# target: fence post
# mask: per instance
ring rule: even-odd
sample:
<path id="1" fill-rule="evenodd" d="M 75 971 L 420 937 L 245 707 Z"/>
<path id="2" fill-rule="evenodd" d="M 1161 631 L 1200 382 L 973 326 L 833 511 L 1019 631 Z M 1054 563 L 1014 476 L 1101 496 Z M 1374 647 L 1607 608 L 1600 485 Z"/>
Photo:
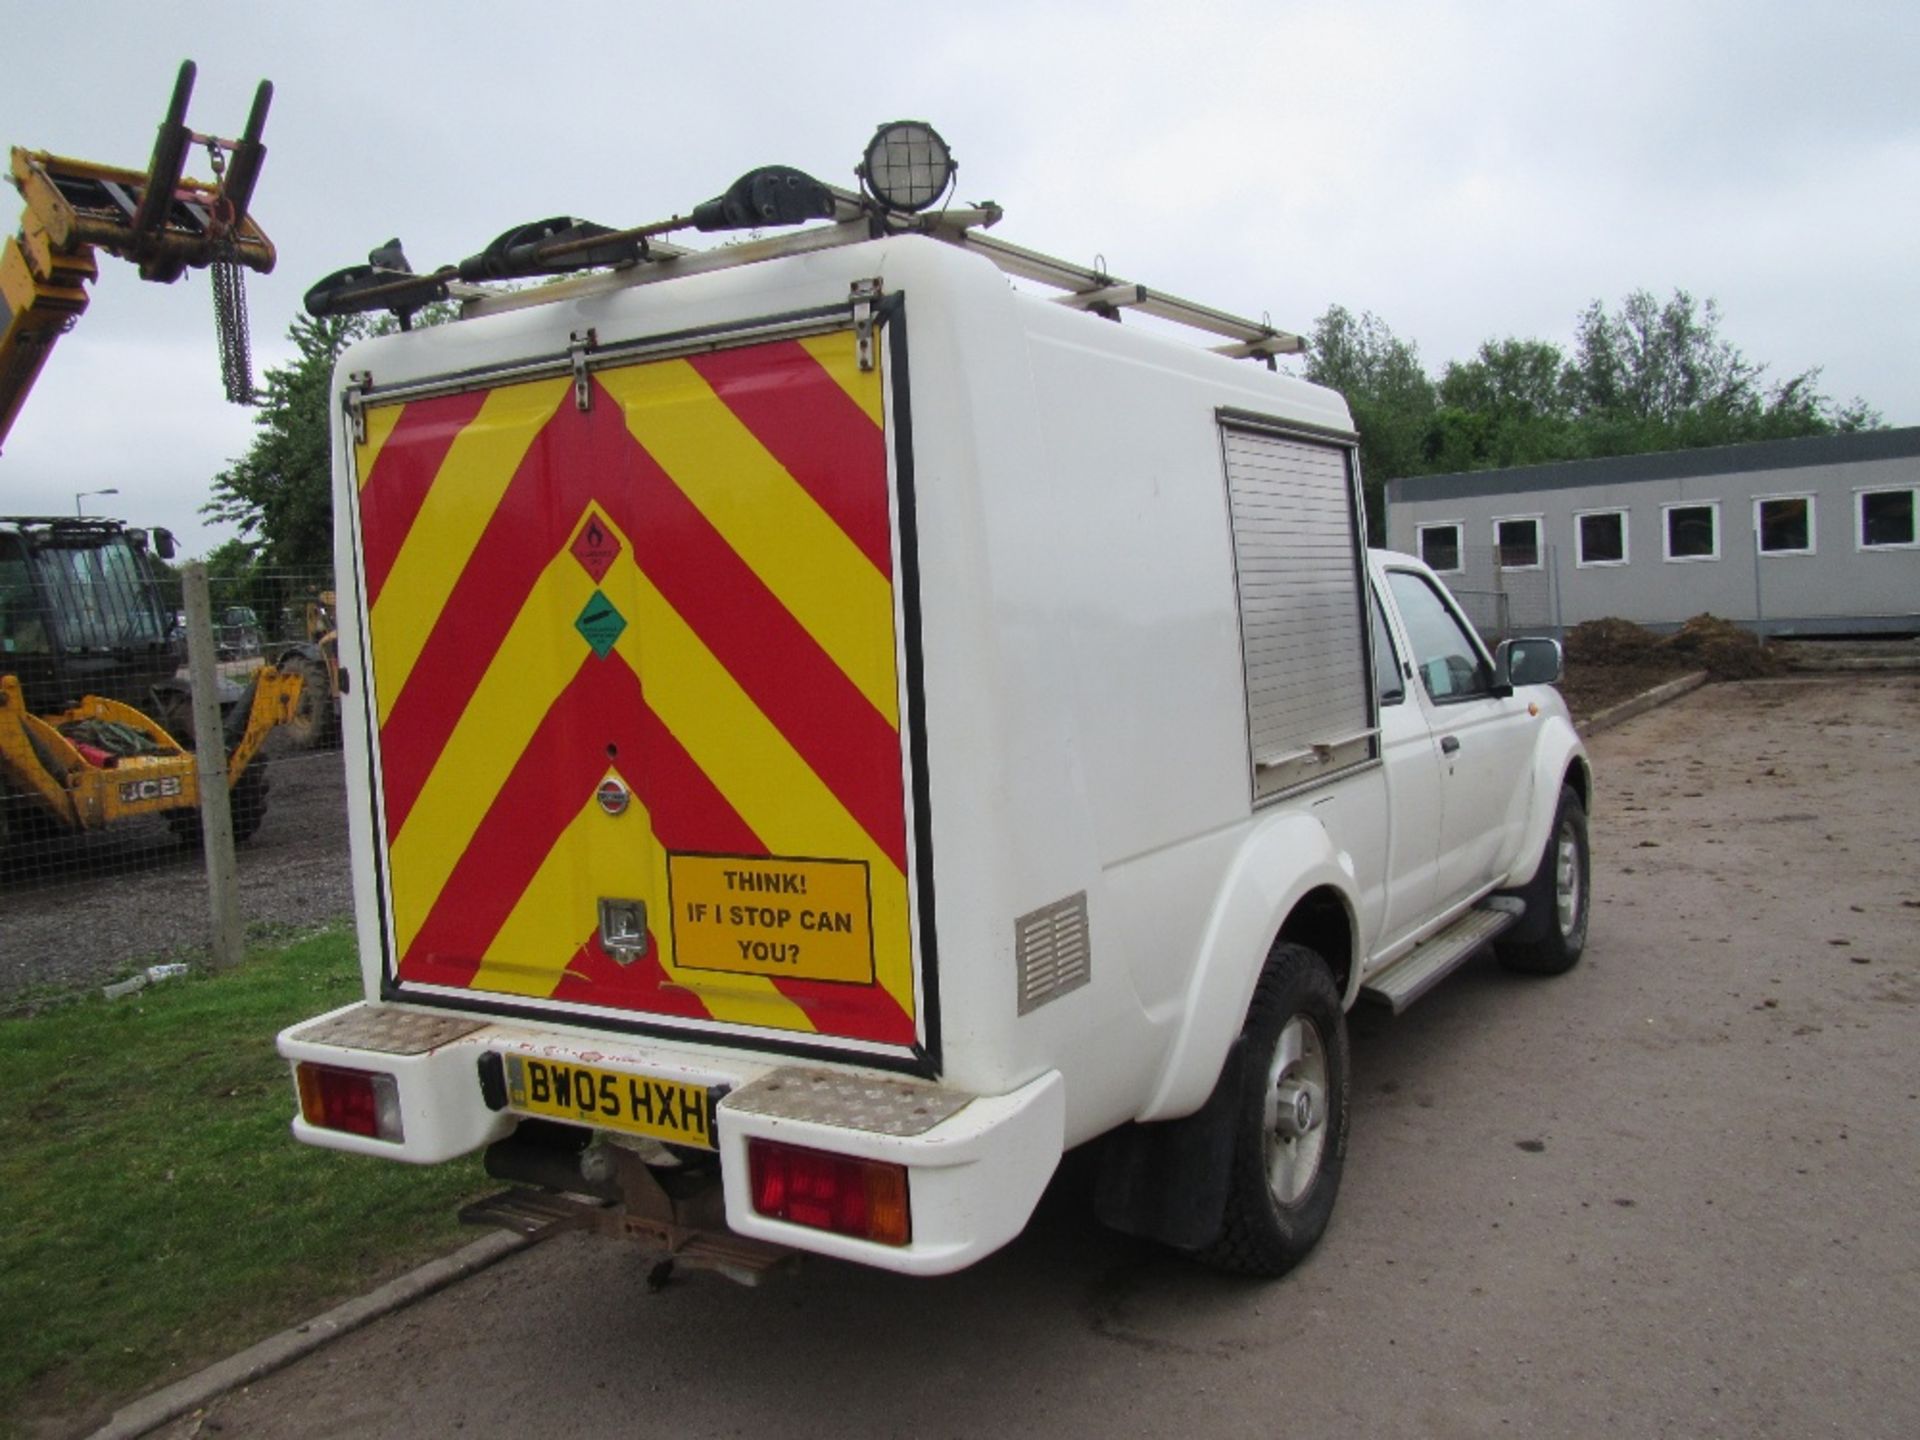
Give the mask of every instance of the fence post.
<path id="1" fill-rule="evenodd" d="M 204 562 L 194 561 L 182 567 L 183 595 L 187 624 L 188 658 L 196 755 L 197 791 L 210 906 L 212 967 L 217 970 L 237 965 L 245 952 L 238 897 L 237 870 L 227 782 L 227 755 L 218 694 L 219 678 L 207 574 Z"/>

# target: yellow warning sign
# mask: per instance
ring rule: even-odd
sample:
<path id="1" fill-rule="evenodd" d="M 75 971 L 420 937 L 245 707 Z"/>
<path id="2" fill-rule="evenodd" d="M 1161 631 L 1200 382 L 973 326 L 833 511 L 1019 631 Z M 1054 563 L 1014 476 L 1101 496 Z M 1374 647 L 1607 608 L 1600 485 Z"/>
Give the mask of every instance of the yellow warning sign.
<path id="1" fill-rule="evenodd" d="M 675 967 L 782 978 L 865 984 L 875 979 L 867 864 L 860 861 L 670 854 L 668 862 Z"/>

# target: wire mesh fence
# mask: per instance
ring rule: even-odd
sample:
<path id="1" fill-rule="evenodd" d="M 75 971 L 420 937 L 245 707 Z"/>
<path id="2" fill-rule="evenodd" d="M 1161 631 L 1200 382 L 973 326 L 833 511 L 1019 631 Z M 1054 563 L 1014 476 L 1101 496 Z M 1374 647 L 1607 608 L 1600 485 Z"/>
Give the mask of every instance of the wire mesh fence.
<path id="1" fill-rule="evenodd" d="M 148 535 L 105 520 L 0 521 L 0 1004 L 26 991 L 116 981 L 154 965 L 201 957 L 209 942 L 210 914 L 196 798 L 186 615 L 180 572 L 153 552 Z M 231 790 L 242 923 L 253 933 L 296 930 L 344 918 L 351 908 L 332 576 L 326 570 L 250 569 L 209 574 L 209 631 Z M 1524 566 L 1486 546 L 1463 553 L 1449 585 L 1489 644 L 1520 634 L 1558 633 L 1552 547 Z"/>
<path id="2" fill-rule="evenodd" d="M 1558 546 L 1536 546 L 1523 555 L 1509 554 L 1494 546 L 1460 546 L 1456 555 L 1438 557 L 1456 559 L 1456 567 L 1440 570 L 1450 591 L 1489 646 L 1522 634 L 1561 637 L 1561 622 L 1558 591 Z"/>
<path id="3" fill-rule="evenodd" d="M 200 958 L 208 945 L 210 918 L 199 809 L 186 613 L 179 572 L 153 552 L 151 537 L 109 521 L 0 521 L 0 1004 L 24 993 L 120 980 L 151 965 Z M 215 686 L 235 834 L 241 917 L 248 929 L 303 930 L 351 911 L 331 577 L 326 571 L 254 570 L 209 575 L 211 609 L 206 635 L 217 661 Z"/>

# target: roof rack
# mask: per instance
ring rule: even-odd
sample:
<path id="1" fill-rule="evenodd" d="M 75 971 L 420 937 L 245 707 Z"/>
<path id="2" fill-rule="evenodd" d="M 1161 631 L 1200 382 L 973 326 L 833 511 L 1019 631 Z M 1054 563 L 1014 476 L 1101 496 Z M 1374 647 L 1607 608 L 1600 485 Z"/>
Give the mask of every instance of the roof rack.
<path id="1" fill-rule="evenodd" d="M 529 290 L 505 291 L 477 284 L 450 283 L 449 294 L 463 303 L 463 315 L 493 314 L 583 294 L 672 279 L 792 255 L 817 252 L 893 234 L 921 234 L 985 257 L 1007 274 L 1057 289 L 1053 302 L 1118 320 L 1123 310 L 1136 310 L 1228 341 L 1209 348 L 1228 358 L 1252 358 L 1272 365 L 1276 356 L 1300 353 L 1306 344 L 1299 335 L 1115 277 L 1102 268 L 1077 265 L 982 233 L 1003 218 L 1003 208 L 991 203 L 915 215 L 879 212 L 859 194 L 827 185 L 835 205 L 831 223 L 736 244 L 698 251 L 650 237 L 639 263 L 608 273 L 583 276 Z"/>
<path id="2" fill-rule="evenodd" d="M 861 190 L 841 189 L 785 165 L 762 166 L 739 177 L 723 194 L 665 219 L 617 231 L 570 215 L 515 226 L 460 263 L 417 274 L 409 265 L 397 238 L 369 253 L 368 262 L 327 275 L 307 292 L 304 305 L 312 316 L 335 316 L 387 309 L 406 330 L 413 315 L 428 305 L 457 299 L 463 317 L 495 313 L 891 236 L 916 233 L 982 255 L 1004 273 L 1059 290 L 1054 302 L 1117 321 L 1129 308 L 1228 342 L 1211 349 L 1228 358 L 1254 358 L 1273 368 L 1277 355 L 1300 353 L 1306 342 L 1298 335 L 1115 277 L 1103 265 L 1082 266 L 986 236 L 1005 212 L 992 201 L 960 208 L 949 205 L 958 171 L 950 148 L 931 124 L 905 119 L 880 126 L 855 169 Z M 811 220 L 827 223 L 698 252 L 664 240 L 677 230 L 746 231 L 804 225 Z M 539 277 L 544 282 L 533 289 L 500 289 L 493 283 Z"/>

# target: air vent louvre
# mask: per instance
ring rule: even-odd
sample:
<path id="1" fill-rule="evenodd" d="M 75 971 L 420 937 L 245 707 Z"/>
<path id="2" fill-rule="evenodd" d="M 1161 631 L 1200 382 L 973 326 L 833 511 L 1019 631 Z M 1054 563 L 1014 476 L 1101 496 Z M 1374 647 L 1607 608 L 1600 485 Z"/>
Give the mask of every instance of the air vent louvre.
<path id="1" fill-rule="evenodd" d="M 1018 1013 L 1022 1015 L 1090 981 L 1090 953 L 1087 897 L 1084 891 L 1025 914 L 1015 921 L 1016 958 L 1019 983 Z"/>

